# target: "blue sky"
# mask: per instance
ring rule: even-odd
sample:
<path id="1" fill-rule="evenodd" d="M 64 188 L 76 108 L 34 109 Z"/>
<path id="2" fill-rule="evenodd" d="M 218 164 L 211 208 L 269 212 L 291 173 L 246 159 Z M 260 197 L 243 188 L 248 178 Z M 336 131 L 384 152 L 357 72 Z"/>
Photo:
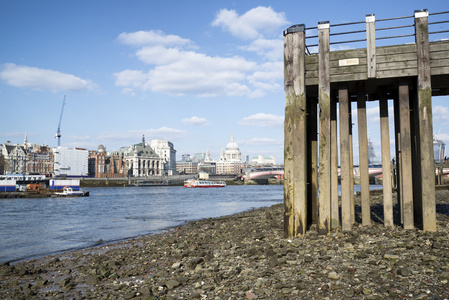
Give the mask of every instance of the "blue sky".
<path id="1" fill-rule="evenodd" d="M 0 5 L 0 101 L 2 114 L 0 124 L 0 142 L 22 143 L 26 132 L 29 142 L 57 146 L 56 135 L 63 97 L 67 96 L 61 128 L 61 145 L 94 149 L 102 143 L 109 151 L 140 142 L 144 133 L 146 140 L 162 138 L 173 142 L 179 160 L 182 154 L 211 151 L 212 158 L 217 159 L 233 133 L 243 156 L 275 155 L 277 162 L 283 162 L 283 122 L 285 101 L 283 83 L 283 30 L 294 24 L 303 23 L 308 27 L 315 27 L 319 21 L 328 21 L 332 24 L 365 20 L 365 14 L 375 13 L 377 19 L 413 15 L 414 10 L 427 8 L 430 13 L 449 10 L 448 0 L 430 1 L 250 1 L 119 1 L 111 0 L 83 1 L 31 1 L 1 0 Z M 434 97 L 433 101 L 434 109 L 434 132 L 449 145 L 449 97 Z M 377 101 L 368 106 L 369 134 L 380 157 L 380 143 Z M 354 162 L 358 162 L 357 147 Z M 354 134 L 354 146 L 358 143 Z"/>

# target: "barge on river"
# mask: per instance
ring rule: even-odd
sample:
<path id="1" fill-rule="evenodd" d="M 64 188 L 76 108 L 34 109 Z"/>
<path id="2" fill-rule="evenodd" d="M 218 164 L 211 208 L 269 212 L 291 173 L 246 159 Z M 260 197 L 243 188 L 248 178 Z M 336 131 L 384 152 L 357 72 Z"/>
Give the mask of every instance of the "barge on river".
<path id="1" fill-rule="evenodd" d="M 227 184 L 223 181 L 216 181 L 200 180 L 191 179 L 184 181 L 184 187 L 191 188 L 208 188 L 221 187 L 225 187 L 226 185 Z"/>
<path id="2" fill-rule="evenodd" d="M 80 179 L 60 179 L 56 178 L 52 179 L 46 178 L 45 175 L 33 175 L 33 176 L 18 174 L 9 174 L 0 176 L 0 198 L 35 198 L 52 197 L 56 196 L 58 197 L 89 196 L 89 192 L 80 190 Z"/>

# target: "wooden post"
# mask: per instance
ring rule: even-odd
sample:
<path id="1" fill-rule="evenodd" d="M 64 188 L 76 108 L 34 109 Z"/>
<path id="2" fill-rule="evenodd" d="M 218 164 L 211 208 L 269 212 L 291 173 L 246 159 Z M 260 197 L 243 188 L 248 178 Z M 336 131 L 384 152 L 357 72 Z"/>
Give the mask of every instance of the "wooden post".
<path id="1" fill-rule="evenodd" d="M 413 187 L 413 197 L 414 219 L 416 225 L 422 225 L 422 207 L 421 194 L 422 190 L 421 183 L 421 165 L 419 130 L 419 119 L 417 93 L 417 81 L 413 81 L 412 88 L 409 95 L 410 99 L 411 108 L 410 113 L 411 125 L 412 147 L 412 153 Z"/>
<path id="2" fill-rule="evenodd" d="M 285 108 L 284 136 L 284 235 L 288 237 L 305 234 L 307 221 L 307 189 L 306 185 L 307 181 L 307 173 L 306 162 L 307 158 L 306 145 L 307 138 L 306 115 L 305 72 L 305 38 L 304 25 L 295 25 L 284 31 L 284 79 L 286 99 Z"/>
<path id="3" fill-rule="evenodd" d="M 318 229 L 320 234 L 330 234 L 330 153 L 331 146 L 330 123 L 330 70 L 329 53 L 330 49 L 329 32 L 329 22 L 321 22 L 318 24 L 319 46 L 319 83 L 318 87 L 319 101 L 319 173 L 318 177 L 319 189 L 319 201 L 318 205 L 319 211 L 319 220 Z"/>
<path id="4" fill-rule="evenodd" d="M 357 106 L 359 145 L 359 163 L 360 175 L 361 197 L 362 225 L 367 226 L 371 224 L 370 204 L 369 193 L 369 177 L 368 154 L 367 122 L 366 111 L 366 101 L 365 88 L 363 84 L 358 85 Z"/>
<path id="5" fill-rule="evenodd" d="M 331 102 L 331 228 L 334 229 L 340 227 L 339 216 L 339 210 L 338 187 L 338 155 L 337 132 L 337 102 L 336 95 L 332 95 Z"/>
<path id="6" fill-rule="evenodd" d="M 380 92 L 380 116 L 381 138 L 382 164 L 383 197 L 384 203 L 384 225 L 387 227 L 393 227 L 393 214 L 392 195 L 391 178 L 390 155 L 389 125 L 388 114 L 388 102 L 386 93 L 385 89 Z"/>
<path id="7" fill-rule="evenodd" d="M 350 173 L 350 157 L 349 128 L 349 111 L 348 113 L 349 106 L 348 102 L 349 102 L 348 92 L 346 84 L 341 84 L 339 88 L 339 102 L 340 124 L 340 156 L 341 178 L 341 199 L 342 221 L 342 231 L 350 231 L 353 223 L 351 213 L 350 181 L 352 177 Z"/>
<path id="8" fill-rule="evenodd" d="M 353 157 L 353 146 L 352 125 L 353 127 L 352 120 L 352 104 L 350 96 L 348 95 L 349 99 L 348 103 L 349 107 L 348 106 L 349 120 L 349 148 L 350 150 L 349 155 L 350 179 L 350 183 L 349 181 L 350 187 L 351 209 L 351 219 L 354 224 L 355 222 L 355 217 L 354 186 L 354 178 Z"/>
<path id="9" fill-rule="evenodd" d="M 394 115 L 395 133 L 396 167 L 396 173 L 397 197 L 399 213 L 399 218 L 400 224 L 403 224 L 403 214 L 402 181 L 402 163 L 401 144 L 400 119 L 399 96 L 399 92 L 398 95 L 394 97 L 393 101 L 394 105 Z"/>
<path id="10" fill-rule="evenodd" d="M 370 15 L 366 15 L 366 29 L 367 51 L 367 66 L 368 78 L 376 78 L 376 54 L 375 31 L 375 15 L 373 14 L 368 14 Z"/>
<path id="11" fill-rule="evenodd" d="M 400 124 L 400 133 L 401 131 L 400 139 L 402 159 L 401 164 L 402 174 L 407 174 L 407 176 L 402 176 L 402 191 L 403 207 L 402 207 L 404 217 L 403 222 L 404 229 L 414 229 L 413 194 L 412 157 L 411 148 L 410 114 L 410 110 L 409 87 L 407 79 L 401 79 L 399 83 L 399 102 Z"/>
<path id="12" fill-rule="evenodd" d="M 308 158 L 308 201 L 307 205 L 308 213 L 308 225 L 314 224 L 318 224 L 318 146 L 317 109 L 317 97 L 307 97 L 307 111 L 308 117 L 307 124 L 308 152 L 307 150 Z"/>
<path id="13" fill-rule="evenodd" d="M 435 169 L 433 151 L 433 136 L 431 86 L 430 59 L 429 34 L 428 29 L 428 10 L 415 11 L 415 35 L 417 50 L 418 74 L 418 92 L 419 124 L 420 147 L 421 161 L 422 208 L 423 228 L 424 231 L 436 231 L 436 213 L 435 190 Z"/>

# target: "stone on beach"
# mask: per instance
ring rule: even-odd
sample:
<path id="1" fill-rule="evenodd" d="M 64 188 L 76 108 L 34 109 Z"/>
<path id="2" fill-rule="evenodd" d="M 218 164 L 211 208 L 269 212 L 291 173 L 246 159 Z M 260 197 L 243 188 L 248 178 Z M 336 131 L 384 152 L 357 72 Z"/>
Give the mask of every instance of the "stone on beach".
<path id="1" fill-rule="evenodd" d="M 380 299 L 401 297 L 411 299 L 449 299 L 449 190 L 436 190 L 438 232 L 424 232 L 420 230 L 405 230 L 398 225 L 387 230 L 382 223 L 373 221 L 372 226 L 355 226 L 352 232 L 342 232 L 339 228 L 328 235 L 320 235 L 312 229 L 304 236 L 288 240 L 283 237 L 283 208 L 281 204 L 224 217 L 194 221 L 159 234 L 140 237 L 135 239 L 23 262 L 12 265 L 7 263 L 0 265 L 0 293 L 4 299 L 32 298 L 109 299 L 349 299 Z M 372 211 L 378 216 L 381 212 L 382 196 L 372 197 Z M 356 197 L 356 213 L 360 208 L 360 199 Z"/>

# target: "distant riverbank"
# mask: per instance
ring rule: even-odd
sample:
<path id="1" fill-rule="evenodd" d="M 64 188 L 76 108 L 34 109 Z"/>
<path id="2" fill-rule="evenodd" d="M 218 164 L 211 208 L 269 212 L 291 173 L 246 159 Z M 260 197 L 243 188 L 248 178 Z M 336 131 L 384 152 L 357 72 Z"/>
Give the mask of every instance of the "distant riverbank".
<path id="1" fill-rule="evenodd" d="M 80 178 L 80 187 L 121 187 L 126 186 L 130 182 L 128 178 Z M 224 180 L 227 185 L 243 185 L 245 184 L 250 185 L 254 185 L 261 184 L 259 185 L 269 184 L 278 185 L 283 184 L 283 180 L 281 179 L 254 180 L 245 181 L 232 178 L 232 179 L 225 178 L 220 179 L 219 177 L 216 178 L 211 178 L 211 180 Z M 167 186 L 179 186 L 184 184 L 182 183 L 178 183 L 176 184 L 171 184 Z"/>

